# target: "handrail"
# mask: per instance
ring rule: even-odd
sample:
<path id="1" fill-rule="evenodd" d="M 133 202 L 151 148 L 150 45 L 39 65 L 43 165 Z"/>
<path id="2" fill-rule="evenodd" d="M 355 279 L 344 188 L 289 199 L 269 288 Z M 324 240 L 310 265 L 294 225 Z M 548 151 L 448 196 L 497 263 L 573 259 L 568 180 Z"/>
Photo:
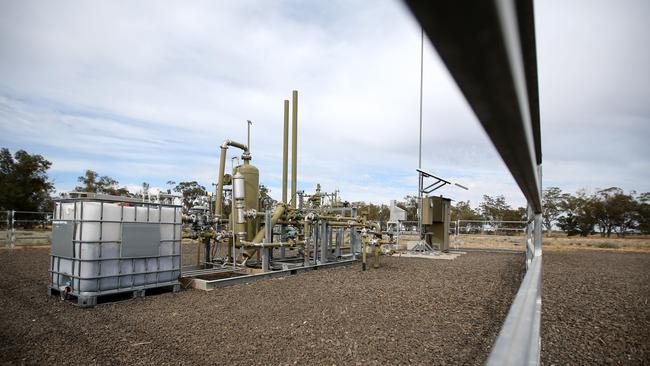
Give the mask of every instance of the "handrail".
<path id="1" fill-rule="evenodd" d="M 541 325 L 541 285 L 542 255 L 533 258 L 509 311 L 503 326 L 494 345 L 486 364 L 493 366 L 520 365 L 540 365 L 541 339 L 540 335 Z"/>

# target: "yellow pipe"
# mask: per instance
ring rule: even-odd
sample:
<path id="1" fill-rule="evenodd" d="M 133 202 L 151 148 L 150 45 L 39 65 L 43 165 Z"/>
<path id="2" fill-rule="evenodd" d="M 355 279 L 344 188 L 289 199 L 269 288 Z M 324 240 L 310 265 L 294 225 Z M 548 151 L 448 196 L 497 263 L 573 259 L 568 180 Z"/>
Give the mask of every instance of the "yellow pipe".
<path id="1" fill-rule="evenodd" d="M 222 217 L 222 212 L 223 184 L 225 169 L 226 158 L 228 146 L 236 147 L 244 151 L 244 155 L 250 156 L 248 146 L 234 141 L 229 140 L 225 140 L 221 146 L 220 156 L 219 169 L 217 180 L 217 195 L 215 204 L 215 208 L 214 212 L 216 217 Z"/>
<path id="2" fill-rule="evenodd" d="M 298 111 L 298 91 L 293 89 L 292 98 L 292 160 L 291 183 L 291 207 L 296 209 L 297 195 L 297 129 L 298 117 L 297 119 Z"/>
<path id="3" fill-rule="evenodd" d="M 272 226 L 276 225 L 277 222 L 284 213 L 286 207 L 283 203 L 279 203 L 274 211 L 272 216 L 270 225 Z M 261 228 L 250 243 L 262 243 L 265 237 L 266 229 L 264 226 L 262 229 Z M 244 252 L 243 256 L 246 258 L 250 258 L 259 248 L 253 248 Z"/>
<path id="4" fill-rule="evenodd" d="M 364 230 L 362 233 L 362 270 L 365 271 L 366 269 L 366 250 L 368 243 L 368 235 Z"/>
<path id="5" fill-rule="evenodd" d="M 377 242 L 374 247 L 374 259 L 373 268 L 379 268 L 381 246 L 380 242 Z"/>
<path id="6" fill-rule="evenodd" d="M 289 100 L 284 100 L 284 117 L 283 140 L 283 159 L 282 182 L 282 203 L 287 204 L 287 190 L 288 168 L 288 150 L 289 128 Z"/>

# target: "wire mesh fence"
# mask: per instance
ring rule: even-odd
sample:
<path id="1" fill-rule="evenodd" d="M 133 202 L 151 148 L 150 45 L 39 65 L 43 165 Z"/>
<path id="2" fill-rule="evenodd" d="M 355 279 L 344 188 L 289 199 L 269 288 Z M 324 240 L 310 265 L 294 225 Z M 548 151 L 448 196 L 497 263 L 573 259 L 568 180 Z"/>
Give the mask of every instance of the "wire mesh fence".
<path id="1" fill-rule="evenodd" d="M 51 241 L 52 212 L 21 211 L 13 210 L 7 211 L 0 211 L 0 237 L 4 238 L 5 243 L 5 247 L 12 248 L 16 246 L 28 246 L 49 245 Z"/>
<path id="2" fill-rule="evenodd" d="M 527 221 L 487 220 L 457 220 L 450 223 L 451 244 L 452 248 L 458 250 L 475 248 L 478 249 L 506 249 L 511 250 L 524 251 L 526 247 L 526 233 Z"/>
<path id="3" fill-rule="evenodd" d="M 450 243 L 450 247 L 456 250 L 469 249 L 504 249 L 520 251 L 524 251 L 526 247 L 526 235 L 527 221 L 495 220 L 459 220 L 451 221 L 449 227 Z M 410 244 L 417 243 L 420 239 L 421 235 L 417 227 L 417 221 L 400 221 L 397 223 L 389 223 L 387 226 L 387 231 L 393 234 L 393 238 L 397 244 L 397 248 L 402 250 L 408 249 Z"/>

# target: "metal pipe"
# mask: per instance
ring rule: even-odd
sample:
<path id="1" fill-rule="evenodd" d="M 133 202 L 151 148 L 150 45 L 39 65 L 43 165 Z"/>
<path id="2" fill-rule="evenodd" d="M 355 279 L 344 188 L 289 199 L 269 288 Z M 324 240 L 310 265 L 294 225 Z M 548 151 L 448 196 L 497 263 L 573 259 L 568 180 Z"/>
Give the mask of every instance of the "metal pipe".
<path id="1" fill-rule="evenodd" d="M 265 245 L 271 244 L 272 234 L 273 225 L 271 225 L 271 213 L 269 209 L 265 213 L 265 228 L 264 226 L 265 233 L 265 237 L 261 252 L 262 252 L 262 272 L 268 272 L 271 253 L 269 248 L 264 246 Z"/>
<path id="2" fill-rule="evenodd" d="M 250 153 L 247 145 L 243 144 L 230 140 L 225 140 L 221 146 L 220 158 L 219 167 L 219 174 L 217 178 L 217 193 L 215 205 L 215 217 L 219 218 L 222 216 L 223 186 L 223 179 L 225 171 L 225 164 L 227 152 L 228 147 L 230 146 L 238 148 L 244 151 L 244 155 L 250 157 Z"/>
<path id="3" fill-rule="evenodd" d="M 286 206 L 282 203 L 279 203 L 275 209 L 272 216 L 270 226 L 274 226 L 283 214 L 284 214 Z M 261 229 L 260 229 L 251 242 L 252 243 L 261 243 L 264 238 L 265 238 L 266 234 L 266 227 Z M 243 255 L 245 258 L 249 258 L 257 251 L 256 247 L 255 249 L 250 249 L 246 251 Z"/>
<path id="4" fill-rule="evenodd" d="M 298 111 L 298 91 L 293 89 L 292 98 L 292 160 L 291 183 L 291 207 L 294 208 L 296 207 L 297 197 L 297 135 Z"/>
<path id="5" fill-rule="evenodd" d="M 246 248 L 280 248 L 287 247 L 304 246 L 306 241 L 302 241 L 277 242 L 269 242 L 257 243 L 245 241 L 241 241 L 241 245 Z"/>
<path id="6" fill-rule="evenodd" d="M 289 100 L 284 100 L 284 115 L 283 138 L 283 166 L 282 175 L 282 203 L 287 204 L 287 193 L 288 167 L 288 150 L 289 128 Z"/>
<path id="7" fill-rule="evenodd" d="M 247 120 L 247 142 L 248 152 L 250 152 L 250 145 L 251 147 L 250 140 L 250 130 L 252 123 L 250 120 Z"/>
<path id="8" fill-rule="evenodd" d="M 366 249 L 368 244 L 369 238 L 368 240 L 368 235 L 365 229 L 363 229 L 362 232 L 362 259 L 362 271 L 366 271 Z"/>
<path id="9" fill-rule="evenodd" d="M 383 244 L 379 241 L 376 241 L 374 245 L 374 251 L 373 268 L 375 268 L 375 269 L 379 268 L 380 259 L 381 249 L 381 244 Z"/>
<path id="10" fill-rule="evenodd" d="M 328 259 L 329 249 L 331 241 L 330 242 L 329 230 L 326 222 L 322 221 L 320 227 L 320 234 L 321 238 L 320 243 L 320 251 L 321 263 L 327 263 Z"/>

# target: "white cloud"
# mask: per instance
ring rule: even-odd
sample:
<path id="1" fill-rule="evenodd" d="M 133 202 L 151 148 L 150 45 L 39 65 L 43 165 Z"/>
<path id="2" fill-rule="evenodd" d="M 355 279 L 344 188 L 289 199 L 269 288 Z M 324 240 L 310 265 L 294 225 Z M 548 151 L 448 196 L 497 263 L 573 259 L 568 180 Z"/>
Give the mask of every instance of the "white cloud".
<path id="1" fill-rule="evenodd" d="M 420 34 L 418 26 L 399 1 L 378 1 L 335 1 L 315 3 L 287 1 L 99 2 L 62 1 L 54 2 L 21 1 L 0 3 L 0 145 L 41 153 L 53 161 L 52 174 L 59 190 L 73 189 L 76 177 L 88 168 L 116 177 L 123 184 L 139 186 L 144 180 L 162 188 L 168 180 L 197 180 L 207 188 L 216 179 L 218 147 L 225 138 L 245 141 L 245 119 L 253 120 L 252 149 L 255 164 L 260 168 L 262 182 L 271 188 L 273 197 L 280 197 L 282 101 L 295 89 L 300 90 L 299 131 L 299 188 L 311 191 L 318 181 L 327 192 L 338 188 L 345 199 L 383 202 L 415 192 L 417 162 Z M 545 183 L 573 189 L 593 185 L 618 185 L 627 189 L 650 190 L 645 139 L 650 133 L 647 74 L 648 54 L 647 3 L 632 0 L 618 4 L 588 2 L 568 5 L 557 1 L 536 2 L 545 171 Z M 477 203 L 483 194 L 504 194 L 515 206 L 525 203 L 516 186 L 430 44 L 425 49 L 423 168 L 470 186 L 470 191 L 450 189 L 440 193 Z"/>

